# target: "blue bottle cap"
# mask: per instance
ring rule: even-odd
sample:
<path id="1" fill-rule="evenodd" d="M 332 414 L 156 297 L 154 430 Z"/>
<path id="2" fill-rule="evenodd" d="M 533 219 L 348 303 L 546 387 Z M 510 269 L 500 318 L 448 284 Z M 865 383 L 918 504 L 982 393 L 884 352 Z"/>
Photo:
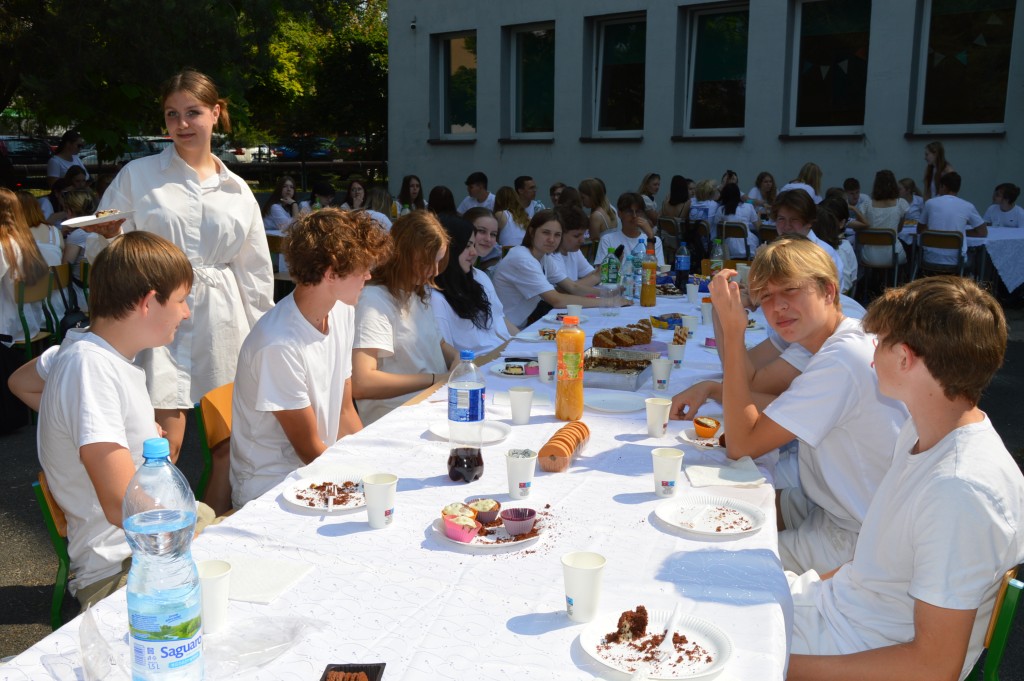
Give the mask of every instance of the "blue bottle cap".
<path id="1" fill-rule="evenodd" d="M 163 438 L 152 438 L 144 441 L 143 446 L 143 456 L 147 459 L 156 459 L 169 457 L 169 443 L 167 439 Z"/>
<path id="2" fill-rule="evenodd" d="M 471 350 L 460 350 L 460 360 L 465 361 L 473 361 L 475 358 L 475 353 Z"/>

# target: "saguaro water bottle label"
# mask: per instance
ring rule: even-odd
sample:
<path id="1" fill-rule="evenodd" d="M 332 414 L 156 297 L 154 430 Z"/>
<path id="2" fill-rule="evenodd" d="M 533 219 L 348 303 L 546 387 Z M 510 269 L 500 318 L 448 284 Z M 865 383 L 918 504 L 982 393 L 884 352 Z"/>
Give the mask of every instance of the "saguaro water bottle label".
<path id="1" fill-rule="evenodd" d="M 459 422 L 484 421 L 485 387 L 471 389 L 459 388 L 449 388 L 448 403 L 448 420 Z"/>
<path id="2" fill-rule="evenodd" d="M 202 630 L 198 607 L 194 607 L 185 616 L 192 615 L 190 619 L 183 620 L 180 612 L 169 615 L 129 613 L 130 625 L 130 642 L 133 659 L 133 668 L 155 673 L 180 671 L 192 665 L 200 664 L 202 651 Z"/>

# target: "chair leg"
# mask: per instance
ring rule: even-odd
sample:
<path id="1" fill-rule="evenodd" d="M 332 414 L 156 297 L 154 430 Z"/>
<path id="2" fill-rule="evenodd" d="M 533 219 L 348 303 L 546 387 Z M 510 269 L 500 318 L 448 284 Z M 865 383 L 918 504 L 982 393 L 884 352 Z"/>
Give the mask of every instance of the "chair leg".
<path id="1" fill-rule="evenodd" d="M 61 627 L 63 623 L 62 618 L 62 610 L 65 592 L 67 591 L 67 583 L 68 567 L 64 564 L 60 562 L 56 575 L 51 605 L 51 628 L 55 631 Z"/>

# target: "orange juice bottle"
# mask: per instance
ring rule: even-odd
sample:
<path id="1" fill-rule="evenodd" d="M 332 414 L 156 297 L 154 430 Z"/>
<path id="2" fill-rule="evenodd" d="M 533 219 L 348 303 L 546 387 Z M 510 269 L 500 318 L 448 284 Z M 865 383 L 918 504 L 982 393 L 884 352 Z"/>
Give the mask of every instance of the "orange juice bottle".
<path id="1" fill-rule="evenodd" d="M 648 243 L 642 266 L 642 282 L 640 294 L 640 305 L 644 307 L 652 307 L 656 305 L 657 279 L 658 264 L 653 245 Z"/>
<path id="2" fill-rule="evenodd" d="M 575 421 L 581 419 L 583 411 L 583 358 L 585 342 L 585 332 L 578 327 L 579 319 L 574 316 L 564 316 L 562 328 L 556 334 L 557 354 L 557 376 L 555 414 L 556 418 L 566 421 Z"/>

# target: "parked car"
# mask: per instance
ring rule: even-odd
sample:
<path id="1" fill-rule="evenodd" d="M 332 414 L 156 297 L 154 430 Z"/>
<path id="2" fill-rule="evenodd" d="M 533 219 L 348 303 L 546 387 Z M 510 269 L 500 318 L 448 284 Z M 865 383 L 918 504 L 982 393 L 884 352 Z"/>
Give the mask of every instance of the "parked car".
<path id="1" fill-rule="evenodd" d="M 25 168 L 19 166 L 34 165 L 45 165 L 53 154 L 46 140 L 32 137 L 12 135 L 0 135 L 0 182 L 3 186 L 13 189 L 25 188 L 28 184 L 28 176 Z"/>
<path id="2" fill-rule="evenodd" d="M 321 137 L 297 137 L 279 141 L 273 148 L 275 156 L 278 160 L 287 161 L 330 161 L 337 157 L 337 150 L 330 139 Z"/>
<path id="3" fill-rule="evenodd" d="M 271 147 L 267 145 L 259 145 L 247 147 L 228 142 L 226 142 L 218 147 L 215 146 L 214 152 L 221 160 L 231 163 L 240 163 L 267 162 L 274 159 Z"/>
<path id="4" fill-rule="evenodd" d="M 152 140 L 159 140 L 162 142 L 165 138 L 153 137 L 131 136 L 127 138 L 127 150 L 117 156 L 114 163 L 122 164 L 135 159 L 157 154 L 162 150 L 163 146 Z"/>

